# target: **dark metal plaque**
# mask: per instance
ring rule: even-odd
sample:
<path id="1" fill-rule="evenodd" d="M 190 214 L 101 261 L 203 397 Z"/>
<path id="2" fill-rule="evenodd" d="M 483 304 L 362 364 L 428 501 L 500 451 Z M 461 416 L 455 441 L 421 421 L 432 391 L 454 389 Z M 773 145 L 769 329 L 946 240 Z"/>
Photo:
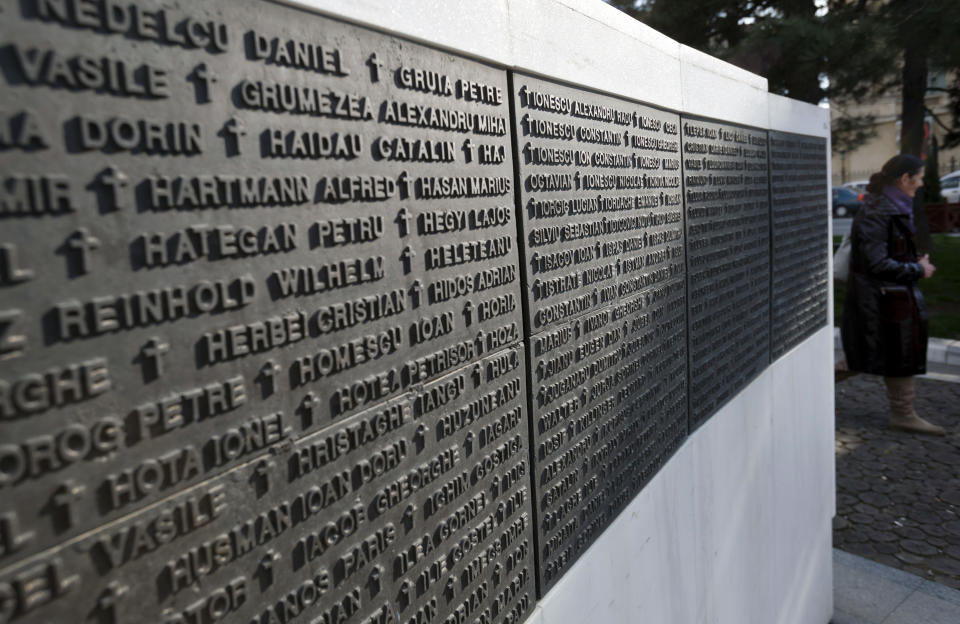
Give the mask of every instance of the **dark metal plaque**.
<path id="1" fill-rule="evenodd" d="M 50 1 L 4 3 L 0 123 L 0 621 L 45 622 L 123 615 L 120 622 L 273 621 L 266 604 L 287 610 L 279 621 L 377 618 L 382 608 L 425 620 L 490 608 L 490 621 L 524 620 L 534 594 L 526 525 L 509 525 L 531 509 L 516 464 L 528 456 L 526 437 L 515 443 L 516 409 L 524 410 L 523 373 L 508 369 L 522 387 L 503 404 L 487 397 L 500 381 L 483 368 L 505 352 L 522 363 L 522 326 L 506 72 L 470 60 L 267 1 L 89 3 Z M 484 508 L 420 558 L 415 545 L 438 521 L 483 493 Z M 461 406 L 485 399 L 484 419 L 439 439 L 439 419 Z M 402 403 L 413 411 L 395 432 L 363 418 Z M 478 538 L 470 530 L 501 507 L 517 512 Z M 504 438 L 471 452 L 465 436 L 483 437 L 488 426 Z M 462 472 L 470 473 L 432 501 L 444 508 L 426 516 L 427 498 Z M 514 568 L 494 567 L 491 557 L 513 553 L 527 539 Z M 293 458 L 324 466 L 308 477 L 294 477 Z M 437 384 L 430 417 L 417 415 L 416 403 Z M 404 603 L 398 592 L 404 581 L 423 584 Z M 296 544 L 321 530 L 310 558 Z M 399 576 L 393 571 L 402 548 L 414 557 Z M 493 452 L 517 461 L 479 466 Z M 263 539 L 241 559 L 236 543 Z M 413 504 L 414 528 L 404 528 L 401 513 Z M 303 526 L 280 531 L 306 508 Z M 327 446 L 299 455 L 310 439 Z M 378 511 L 383 498 L 403 500 Z"/>
<path id="2" fill-rule="evenodd" d="M 526 255 L 523 260 L 525 294 L 529 300 L 528 323 L 532 334 L 556 327 L 575 317 L 604 307 L 652 284 L 674 279 L 683 268 L 682 203 L 678 118 L 676 114 L 515 73 L 514 112 L 517 136 L 522 235 Z M 648 239 L 653 231 L 666 231 L 665 239 L 652 242 Z M 659 263 L 646 259 L 653 248 L 662 253 Z"/>
<path id="3" fill-rule="evenodd" d="M 528 309 L 535 508 L 540 590 L 546 593 L 611 522 L 686 437 L 687 424 L 684 241 L 680 190 L 678 116 L 631 102 L 514 73 L 512 84 L 517 136 L 525 295 Z"/>
<path id="4" fill-rule="evenodd" d="M 0 574 L 0 587 L 26 588 L 27 596 L 53 592 L 47 603 L 25 612 L 23 621 L 68 622 L 83 608 L 102 621 L 182 622 L 419 621 L 486 615 L 489 621 L 523 621 L 535 602 L 534 551 L 530 503 L 524 353 L 518 345 L 499 352 L 398 397 L 275 450 L 137 512 L 45 551 L 42 560 L 17 563 Z"/>
<path id="5" fill-rule="evenodd" d="M 684 117 L 681 122 L 683 139 L 683 167 L 688 258 L 687 275 L 690 375 L 690 430 L 699 426 L 765 368 L 770 360 L 770 211 L 766 131 L 701 119 Z"/>
<path id="6" fill-rule="evenodd" d="M 827 323 L 828 273 L 828 255 L 830 251 L 828 232 L 830 209 L 828 198 L 829 187 L 827 175 L 827 147 L 826 138 L 770 131 L 770 183 L 772 206 L 772 242 L 771 342 L 773 359 L 781 356 Z"/>

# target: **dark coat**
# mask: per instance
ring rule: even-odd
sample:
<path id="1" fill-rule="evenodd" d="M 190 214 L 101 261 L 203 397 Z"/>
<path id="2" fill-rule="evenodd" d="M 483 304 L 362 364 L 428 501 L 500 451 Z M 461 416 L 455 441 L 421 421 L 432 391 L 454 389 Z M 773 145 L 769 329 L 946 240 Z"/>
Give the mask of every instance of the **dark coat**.
<path id="1" fill-rule="evenodd" d="M 852 225 L 851 234 L 851 259 L 841 331 L 844 350 L 849 368 L 854 371 L 896 377 L 925 373 L 928 332 L 928 320 L 923 298 L 917 286 L 924 273 L 923 268 L 917 261 L 917 252 L 909 226 L 909 217 L 900 213 L 889 199 L 881 194 L 868 194 Z"/>

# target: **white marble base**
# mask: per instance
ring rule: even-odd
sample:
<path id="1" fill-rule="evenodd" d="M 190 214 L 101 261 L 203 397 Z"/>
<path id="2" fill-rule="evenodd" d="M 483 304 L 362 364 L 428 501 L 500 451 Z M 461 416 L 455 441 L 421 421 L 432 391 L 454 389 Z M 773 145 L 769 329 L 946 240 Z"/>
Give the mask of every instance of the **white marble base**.
<path id="1" fill-rule="evenodd" d="M 826 624 L 832 614 L 831 520 L 834 508 L 832 328 L 826 327 L 776 362 L 691 436 L 687 442 L 540 603 L 529 624 L 561 624 L 587 622 L 655 622 L 659 624 L 687 624 L 705 622 L 720 624 Z"/>

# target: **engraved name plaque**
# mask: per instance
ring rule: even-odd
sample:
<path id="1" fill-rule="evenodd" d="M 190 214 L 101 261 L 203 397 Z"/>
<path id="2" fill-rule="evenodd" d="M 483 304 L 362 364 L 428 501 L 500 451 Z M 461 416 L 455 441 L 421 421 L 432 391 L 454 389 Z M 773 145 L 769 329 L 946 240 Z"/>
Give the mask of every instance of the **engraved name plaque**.
<path id="1" fill-rule="evenodd" d="M 39 0 L 4 3 L 0 120 L 0 622 L 104 621 L 178 624 L 220 622 L 524 621 L 536 598 L 528 409 L 507 74 L 501 69 L 273 2 L 249 0 L 84 2 Z"/>
<path id="2" fill-rule="evenodd" d="M 777 358 L 828 323 L 827 313 L 829 240 L 828 235 L 829 204 L 828 199 L 826 139 L 818 137 L 771 131 L 769 136 L 772 237 L 771 341 L 773 358 Z"/>
<path id="3" fill-rule="evenodd" d="M 547 592 L 628 503 L 686 437 L 687 423 L 684 248 L 678 115 L 635 103 L 514 73 L 512 90 L 517 138 L 524 281 L 528 312 L 534 494 L 540 589 Z"/>
<path id="4" fill-rule="evenodd" d="M 688 262 L 687 274 L 690 374 L 690 430 L 700 425 L 766 367 L 770 358 L 770 212 L 766 131 L 684 116 L 682 120 L 683 164 Z"/>

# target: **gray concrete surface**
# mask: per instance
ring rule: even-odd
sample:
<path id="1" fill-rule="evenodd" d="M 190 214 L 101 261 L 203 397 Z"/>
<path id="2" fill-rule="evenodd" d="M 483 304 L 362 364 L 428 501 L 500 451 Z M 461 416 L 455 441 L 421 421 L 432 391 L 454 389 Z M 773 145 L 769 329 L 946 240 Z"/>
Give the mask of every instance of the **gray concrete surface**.
<path id="1" fill-rule="evenodd" d="M 835 591 L 833 624 L 957 624 L 960 620 L 960 591 L 834 548 L 834 583 Z"/>

